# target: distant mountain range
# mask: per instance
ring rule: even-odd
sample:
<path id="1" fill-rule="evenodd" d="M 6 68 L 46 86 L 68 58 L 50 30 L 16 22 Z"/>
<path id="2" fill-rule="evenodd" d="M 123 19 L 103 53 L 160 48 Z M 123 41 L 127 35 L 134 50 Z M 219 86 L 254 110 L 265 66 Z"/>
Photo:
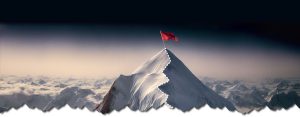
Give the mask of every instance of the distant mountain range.
<path id="1" fill-rule="evenodd" d="M 277 110 L 282 108 L 287 109 L 296 104 L 300 109 L 300 78 L 288 79 L 273 79 L 263 80 L 255 82 L 251 82 L 236 80 L 217 80 L 209 78 L 204 78 L 200 80 L 205 84 L 205 85 L 209 87 L 217 93 L 233 103 L 237 110 L 238 111 L 244 113 L 248 113 L 254 110 L 260 110 L 267 106 L 268 107 L 273 110 Z"/>
<path id="2" fill-rule="evenodd" d="M 49 111 L 53 108 L 60 108 L 67 105 L 73 108 L 87 108 L 92 111 L 96 110 L 104 113 L 108 113 L 114 110 L 120 110 L 126 107 L 135 110 L 146 111 L 152 108 L 158 109 L 160 107 L 165 105 L 171 108 L 177 108 L 183 111 L 188 111 L 194 108 L 200 108 L 206 104 L 213 108 L 226 108 L 231 111 L 237 111 L 244 114 L 249 113 L 254 110 L 260 110 L 267 107 L 273 110 L 277 110 L 282 108 L 287 109 L 296 104 L 300 108 L 300 78 L 268 79 L 254 82 L 237 80 L 218 80 L 211 78 L 198 78 L 186 67 L 182 61 L 178 58 L 168 49 L 164 49 L 148 60 L 130 75 L 121 75 L 116 79 L 86 79 L 62 78 L 34 77 L 28 76 L 24 77 L 10 76 L 0 76 L 0 112 L 5 112 L 12 108 L 19 108 L 25 104 L 31 108 L 37 108 L 43 111 Z"/>

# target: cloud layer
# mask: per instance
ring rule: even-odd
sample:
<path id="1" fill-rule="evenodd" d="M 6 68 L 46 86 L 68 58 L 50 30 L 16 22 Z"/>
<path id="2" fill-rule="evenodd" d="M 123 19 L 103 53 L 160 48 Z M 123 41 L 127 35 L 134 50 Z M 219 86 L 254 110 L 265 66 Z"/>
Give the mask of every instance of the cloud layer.
<path id="1" fill-rule="evenodd" d="M 96 108 L 98 104 L 102 101 L 103 97 L 109 89 L 112 83 L 112 79 L 103 79 L 99 80 L 95 79 L 86 79 L 82 80 L 69 78 L 63 79 L 59 79 L 43 77 L 37 77 L 33 78 L 28 76 L 24 77 L 6 76 L 2 76 L 0 79 L 0 112 L 7 111 L 12 108 L 19 108 L 25 104 L 31 108 L 37 108 L 43 111 L 48 111 L 54 108 L 61 108 L 67 104 L 73 108 L 83 108 L 85 107 L 92 111 Z"/>

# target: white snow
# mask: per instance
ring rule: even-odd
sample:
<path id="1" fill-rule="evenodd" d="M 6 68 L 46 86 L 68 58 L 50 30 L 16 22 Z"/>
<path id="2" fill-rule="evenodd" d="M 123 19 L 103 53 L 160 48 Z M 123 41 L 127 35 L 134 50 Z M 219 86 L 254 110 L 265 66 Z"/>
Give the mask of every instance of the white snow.
<path id="1" fill-rule="evenodd" d="M 99 111 L 105 113 L 109 112 L 113 110 L 121 110 L 127 106 L 133 110 L 147 111 L 151 108 L 158 108 L 164 104 L 181 109 L 181 110 L 186 111 L 196 107 L 198 108 L 204 106 L 207 102 L 212 108 L 218 107 L 222 108 L 226 106 L 229 110 L 234 110 L 233 105 L 228 101 L 214 92 L 201 83 L 176 56 L 166 49 L 164 49 L 150 59 L 136 70 L 131 76 L 125 76 L 121 75 L 114 83 L 108 94 L 106 96 L 100 106 Z"/>
<path id="2" fill-rule="evenodd" d="M 112 99 L 104 99 L 104 102 L 101 104 L 105 107 L 102 107 L 109 110 L 111 109 L 120 110 L 127 106 L 134 110 L 138 109 L 144 111 L 148 110 L 153 107 L 153 108 L 157 108 L 164 104 L 167 99 L 167 95 L 158 89 L 158 85 L 159 86 L 169 81 L 163 73 L 163 69 L 171 62 L 164 49 L 157 54 L 141 66 L 135 71 L 133 75 L 129 76 L 125 76 L 121 75 L 114 83 L 111 89 L 115 90 L 111 91 L 106 95 L 113 95 Z M 106 106 L 103 105 L 109 104 Z"/>
<path id="3" fill-rule="evenodd" d="M 164 92 L 169 95 L 167 102 L 169 104 L 184 111 L 187 111 L 195 107 L 199 108 L 207 104 L 210 106 L 214 108 L 218 107 L 221 108 L 226 107 L 230 110 L 234 110 L 234 106 L 228 101 L 224 98 L 215 93 L 214 91 L 207 87 L 196 77 L 194 75 L 171 51 L 170 50 L 166 50 L 171 60 L 171 62 L 164 71 L 164 72 L 169 79 L 169 82 L 159 87 Z"/>

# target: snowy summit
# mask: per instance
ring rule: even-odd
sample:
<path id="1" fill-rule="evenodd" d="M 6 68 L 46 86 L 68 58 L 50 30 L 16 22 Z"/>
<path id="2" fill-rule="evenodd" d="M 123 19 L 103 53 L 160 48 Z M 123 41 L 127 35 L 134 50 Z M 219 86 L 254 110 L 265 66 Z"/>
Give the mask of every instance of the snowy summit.
<path id="1" fill-rule="evenodd" d="M 118 79 L 116 79 L 109 91 L 104 98 L 103 101 L 97 109 L 99 111 L 103 113 L 108 113 L 114 110 L 120 110 L 128 106 L 130 109 L 135 110 L 146 111 L 152 108 L 156 109 L 160 107 L 165 104 L 173 108 L 177 108 L 183 111 L 187 111 L 193 108 L 199 108 L 207 104 L 213 108 L 221 108 L 225 107 L 232 111 L 236 109 L 231 102 L 220 96 L 201 82 L 171 51 L 167 49 L 164 49 L 158 53 L 138 68 L 132 75 L 128 76 L 121 75 Z"/>

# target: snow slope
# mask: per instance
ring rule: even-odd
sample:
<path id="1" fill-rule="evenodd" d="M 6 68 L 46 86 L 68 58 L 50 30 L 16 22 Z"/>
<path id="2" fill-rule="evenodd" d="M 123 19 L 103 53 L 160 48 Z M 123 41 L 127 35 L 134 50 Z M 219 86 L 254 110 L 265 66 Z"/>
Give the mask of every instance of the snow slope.
<path id="1" fill-rule="evenodd" d="M 214 108 L 219 107 L 221 108 L 226 107 L 230 110 L 234 110 L 235 109 L 233 105 L 228 101 L 224 98 L 220 96 L 212 90 L 204 85 L 197 77 L 195 77 L 193 73 L 169 50 L 166 50 L 172 62 L 168 65 L 164 72 L 167 76 L 169 78 L 169 82 L 159 87 L 162 91 L 169 95 L 167 102 L 168 104 L 180 109 L 184 111 L 188 111 L 194 107 L 199 108 L 203 106 L 207 103 L 210 107 Z"/>
<path id="2" fill-rule="evenodd" d="M 122 75 L 115 81 L 107 95 L 104 97 L 103 101 L 98 108 L 99 112 L 106 113 L 110 112 L 113 110 L 121 110 L 127 106 L 133 110 L 147 111 L 151 108 L 158 108 L 165 104 L 175 107 L 183 111 L 187 111 L 195 107 L 199 108 L 207 104 L 214 108 L 219 107 L 221 108 L 226 107 L 230 110 L 235 110 L 234 106 L 228 101 L 224 98 L 220 96 L 213 91 L 207 87 L 198 79 L 188 69 L 173 53 L 166 49 L 165 48 L 141 66 L 130 76 L 124 76 Z"/>
<path id="3" fill-rule="evenodd" d="M 167 95 L 158 89 L 158 85 L 159 86 L 167 82 L 168 78 L 163 74 L 163 69 L 171 62 L 164 49 L 157 54 L 140 67 L 130 76 L 124 76 L 122 75 L 115 81 L 107 95 L 104 97 L 103 101 L 100 105 L 99 109 L 102 113 L 106 113 L 112 110 L 121 110 L 127 106 L 133 110 L 137 110 L 137 109 L 145 111 L 150 109 L 151 107 L 155 108 L 159 107 L 165 103 L 167 99 Z"/>

